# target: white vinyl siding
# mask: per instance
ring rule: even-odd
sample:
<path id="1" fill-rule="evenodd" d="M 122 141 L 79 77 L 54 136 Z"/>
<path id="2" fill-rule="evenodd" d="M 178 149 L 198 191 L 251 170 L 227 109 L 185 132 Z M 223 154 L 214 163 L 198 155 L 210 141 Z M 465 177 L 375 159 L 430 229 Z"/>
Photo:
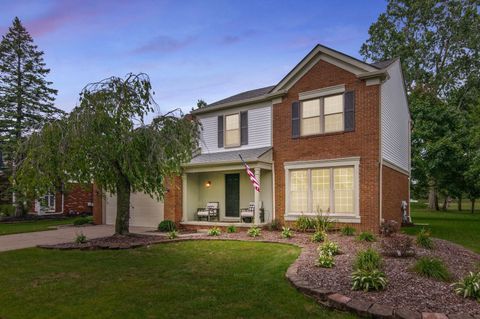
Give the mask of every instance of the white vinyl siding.
<path id="1" fill-rule="evenodd" d="M 198 119 L 202 126 L 202 130 L 200 134 L 200 143 L 202 154 L 236 150 L 237 149 L 249 149 L 272 146 L 272 110 L 271 103 L 261 103 L 235 108 L 229 109 L 225 111 L 219 111 L 206 114 L 198 115 Z M 248 111 L 248 144 L 235 147 L 226 147 L 218 148 L 218 116 L 221 115 L 225 116 L 234 113 L 239 113 L 242 111 Z"/>
<path id="2" fill-rule="evenodd" d="M 408 172 L 410 171 L 410 117 L 408 109 L 408 105 L 402 81 L 400 61 L 395 61 L 388 69 L 389 78 L 381 85 L 381 143 L 383 159 L 391 163 Z"/>

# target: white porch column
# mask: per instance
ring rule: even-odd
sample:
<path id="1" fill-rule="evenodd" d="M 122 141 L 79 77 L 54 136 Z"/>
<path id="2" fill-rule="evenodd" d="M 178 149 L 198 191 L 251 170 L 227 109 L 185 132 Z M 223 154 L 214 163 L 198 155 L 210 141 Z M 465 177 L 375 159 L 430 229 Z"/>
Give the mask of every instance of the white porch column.
<path id="1" fill-rule="evenodd" d="M 182 221 L 188 221 L 187 215 L 188 213 L 187 208 L 187 179 L 188 181 L 186 172 L 185 174 L 182 174 Z"/>
<path id="2" fill-rule="evenodd" d="M 254 224 L 256 225 L 260 224 L 260 193 L 258 192 L 254 189 L 254 195 L 255 209 Z M 261 186 L 260 174 L 262 170 L 258 167 L 255 167 L 254 170 L 255 176 Z"/>

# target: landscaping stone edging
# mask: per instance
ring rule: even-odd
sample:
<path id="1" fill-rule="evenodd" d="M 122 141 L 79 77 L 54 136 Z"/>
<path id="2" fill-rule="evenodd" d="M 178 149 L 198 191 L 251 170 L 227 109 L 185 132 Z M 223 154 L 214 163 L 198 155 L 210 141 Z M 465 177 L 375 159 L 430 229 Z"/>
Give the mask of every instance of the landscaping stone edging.
<path id="1" fill-rule="evenodd" d="M 403 308 L 396 308 L 386 305 L 368 302 L 358 299 L 353 299 L 347 296 L 316 286 L 301 278 L 298 274 L 298 263 L 299 257 L 287 270 L 286 277 L 295 288 L 301 292 L 313 298 L 323 305 L 338 310 L 351 312 L 361 317 L 380 319 L 388 319 L 392 318 L 399 319 L 478 319 L 468 314 L 452 314 L 419 312 Z"/>

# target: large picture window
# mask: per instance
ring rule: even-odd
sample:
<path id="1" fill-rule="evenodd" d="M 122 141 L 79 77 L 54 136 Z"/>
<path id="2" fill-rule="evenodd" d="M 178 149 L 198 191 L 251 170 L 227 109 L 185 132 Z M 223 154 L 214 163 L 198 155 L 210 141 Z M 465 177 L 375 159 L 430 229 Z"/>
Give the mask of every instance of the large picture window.
<path id="1" fill-rule="evenodd" d="M 345 214 L 349 215 L 355 213 L 355 166 L 340 166 L 336 167 L 310 168 L 289 170 L 289 207 L 288 209 L 290 213 L 318 213 Z"/>
<path id="2" fill-rule="evenodd" d="M 338 94 L 325 97 L 302 101 L 301 104 L 301 116 L 300 131 L 302 136 L 312 135 L 326 133 L 344 131 L 344 113 L 343 108 L 344 101 L 343 94 Z"/>
<path id="3" fill-rule="evenodd" d="M 226 147 L 230 147 L 239 146 L 240 144 L 240 116 L 237 112 L 236 114 L 233 114 L 225 116 L 225 145 Z"/>

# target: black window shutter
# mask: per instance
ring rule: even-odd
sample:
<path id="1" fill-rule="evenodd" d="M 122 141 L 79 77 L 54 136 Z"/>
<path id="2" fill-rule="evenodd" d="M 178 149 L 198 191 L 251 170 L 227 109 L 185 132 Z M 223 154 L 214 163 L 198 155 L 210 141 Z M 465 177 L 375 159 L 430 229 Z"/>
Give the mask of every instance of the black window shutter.
<path id="1" fill-rule="evenodd" d="M 219 116 L 218 117 L 218 148 L 223 148 L 224 144 L 224 125 L 223 116 L 221 115 Z"/>
<path id="2" fill-rule="evenodd" d="M 240 116 L 241 140 L 241 145 L 247 145 L 248 143 L 248 111 L 242 111 L 244 112 L 240 112 Z"/>
<path id="3" fill-rule="evenodd" d="M 296 138 L 300 136 L 300 105 L 299 101 L 294 101 L 292 104 L 292 138 Z"/>
<path id="4" fill-rule="evenodd" d="M 353 91 L 348 91 L 344 93 L 344 130 L 348 132 L 350 131 L 354 131 L 355 129 L 355 92 Z"/>

